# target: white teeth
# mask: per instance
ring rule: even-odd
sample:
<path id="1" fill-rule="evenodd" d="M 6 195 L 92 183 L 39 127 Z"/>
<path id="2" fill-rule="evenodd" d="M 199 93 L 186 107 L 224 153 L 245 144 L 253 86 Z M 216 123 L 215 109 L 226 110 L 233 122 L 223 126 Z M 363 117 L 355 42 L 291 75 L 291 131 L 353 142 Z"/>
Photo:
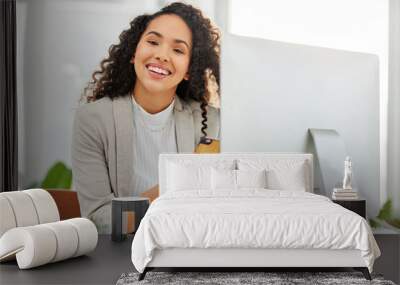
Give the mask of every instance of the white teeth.
<path id="1" fill-rule="evenodd" d="M 164 75 L 169 75 L 169 72 L 166 70 L 153 66 L 149 65 L 151 66 L 148 66 L 148 69 L 154 72 Z"/>

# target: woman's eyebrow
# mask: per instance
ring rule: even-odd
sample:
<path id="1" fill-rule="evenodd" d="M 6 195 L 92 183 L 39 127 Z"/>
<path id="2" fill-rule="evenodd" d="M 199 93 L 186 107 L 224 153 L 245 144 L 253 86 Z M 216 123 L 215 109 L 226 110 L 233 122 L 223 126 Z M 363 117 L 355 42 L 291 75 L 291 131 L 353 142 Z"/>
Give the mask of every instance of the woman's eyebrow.
<path id="1" fill-rule="evenodd" d="M 146 35 L 153 34 L 157 36 L 158 37 L 163 38 L 163 35 L 158 32 L 154 31 L 148 31 L 150 32 L 146 33 Z M 188 49 L 190 49 L 189 45 L 186 41 L 179 39 L 174 39 L 174 42 L 178 43 L 182 43 L 186 45 Z"/>

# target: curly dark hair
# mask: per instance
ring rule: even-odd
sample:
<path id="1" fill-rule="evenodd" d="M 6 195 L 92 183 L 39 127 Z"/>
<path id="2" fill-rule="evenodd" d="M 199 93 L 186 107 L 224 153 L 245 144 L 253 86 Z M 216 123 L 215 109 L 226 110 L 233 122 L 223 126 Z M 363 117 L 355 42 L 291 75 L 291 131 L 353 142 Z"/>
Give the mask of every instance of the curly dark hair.
<path id="1" fill-rule="evenodd" d="M 136 17 L 130 24 L 130 28 L 122 32 L 119 37 L 120 43 L 113 45 L 109 48 L 109 56 L 100 62 L 100 70 L 95 71 L 92 75 L 92 80 L 85 89 L 84 96 L 87 102 L 92 102 L 104 97 L 114 98 L 122 96 L 127 96 L 133 90 L 136 80 L 136 74 L 133 66 L 130 62 L 132 56 L 135 52 L 140 39 L 144 31 L 152 20 L 162 15 L 169 14 L 173 14 L 179 16 L 187 25 L 191 29 L 193 43 L 189 67 L 189 80 L 183 80 L 177 85 L 176 93 L 179 98 L 186 102 L 195 101 L 200 103 L 200 107 L 202 111 L 202 126 L 201 130 L 204 137 L 206 137 L 207 121 L 207 107 L 210 101 L 209 85 L 214 83 L 217 87 L 214 93 L 219 97 L 220 72 L 219 68 L 220 56 L 220 34 L 218 29 L 213 25 L 209 19 L 203 16 L 202 11 L 188 4 L 177 2 L 169 5 L 163 8 L 159 11 L 151 15 L 146 14 Z"/>

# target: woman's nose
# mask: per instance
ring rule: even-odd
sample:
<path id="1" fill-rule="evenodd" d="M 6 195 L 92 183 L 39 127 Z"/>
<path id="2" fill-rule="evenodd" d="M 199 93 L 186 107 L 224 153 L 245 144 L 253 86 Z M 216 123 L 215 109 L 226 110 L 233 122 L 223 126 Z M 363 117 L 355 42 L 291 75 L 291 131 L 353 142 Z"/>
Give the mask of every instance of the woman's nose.
<path id="1" fill-rule="evenodd" d="M 155 57 L 157 59 L 164 62 L 168 62 L 169 60 L 168 51 L 164 48 L 160 48 L 157 53 Z"/>
<path id="2" fill-rule="evenodd" d="M 168 62 L 168 58 L 166 56 L 162 55 L 157 55 L 156 58 L 157 59 L 164 62 Z"/>

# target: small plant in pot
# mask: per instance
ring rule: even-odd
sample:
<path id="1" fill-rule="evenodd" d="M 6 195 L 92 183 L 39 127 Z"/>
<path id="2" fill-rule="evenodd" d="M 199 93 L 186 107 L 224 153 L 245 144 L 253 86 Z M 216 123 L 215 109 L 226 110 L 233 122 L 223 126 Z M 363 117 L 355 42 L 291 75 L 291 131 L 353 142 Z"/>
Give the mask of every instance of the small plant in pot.
<path id="1" fill-rule="evenodd" d="M 56 161 L 49 169 L 44 179 L 39 183 L 34 183 L 28 188 L 39 188 L 46 189 L 51 195 L 55 201 L 57 205 L 60 215 L 60 219 L 62 220 L 81 216 L 80 212 L 79 203 L 77 197 L 77 193 L 71 190 L 72 180 L 72 170 L 64 163 L 60 161 Z"/>
<path id="2" fill-rule="evenodd" d="M 382 207 L 379 212 L 377 217 L 369 220 L 371 227 L 375 228 L 380 227 L 385 227 L 394 228 L 392 229 L 400 230 L 400 217 L 395 217 L 391 199 L 388 199 L 384 205 Z"/>

